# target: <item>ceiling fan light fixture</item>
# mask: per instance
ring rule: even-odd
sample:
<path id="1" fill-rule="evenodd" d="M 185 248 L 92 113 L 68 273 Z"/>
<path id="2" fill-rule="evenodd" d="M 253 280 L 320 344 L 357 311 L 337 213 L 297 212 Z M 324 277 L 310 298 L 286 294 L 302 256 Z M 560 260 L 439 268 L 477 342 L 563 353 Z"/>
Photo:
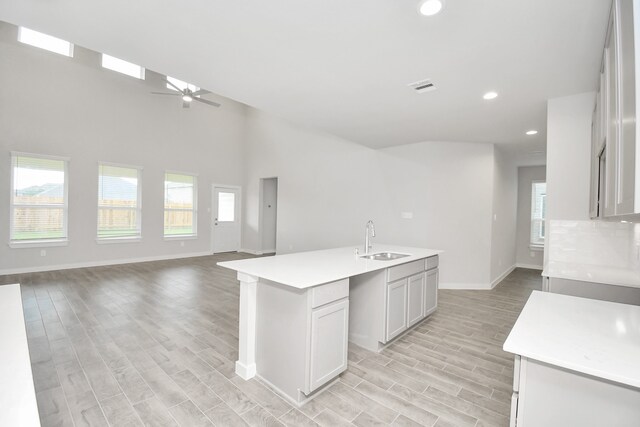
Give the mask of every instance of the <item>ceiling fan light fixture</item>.
<path id="1" fill-rule="evenodd" d="M 444 5 L 444 0 L 424 0 L 419 3 L 418 9 L 420 14 L 424 16 L 433 16 L 439 13 L 442 9 Z"/>
<path id="2" fill-rule="evenodd" d="M 192 96 L 188 94 L 184 94 L 182 97 L 182 100 L 185 102 L 191 102 L 193 100 Z"/>

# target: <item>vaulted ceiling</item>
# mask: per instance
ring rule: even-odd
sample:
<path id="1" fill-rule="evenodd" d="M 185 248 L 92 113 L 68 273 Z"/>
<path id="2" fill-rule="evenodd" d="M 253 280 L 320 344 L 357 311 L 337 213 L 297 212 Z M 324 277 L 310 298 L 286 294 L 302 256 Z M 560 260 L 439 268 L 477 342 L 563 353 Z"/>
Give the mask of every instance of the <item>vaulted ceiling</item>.
<path id="1" fill-rule="evenodd" d="M 5 0 L 0 3 L 0 20 L 35 29 L 194 83 L 209 90 L 295 122 L 372 147 L 382 147 L 430 140 L 491 142 L 526 151 L 545 149 L 546 99 L 595 89 L 610 4 L 610 0 L 448 0 L 441 14 L 428 18 L 417 14 L 418 0 L 278 0 L 266 1 L 180 0 L 140 0 L 80 1 Z M 429 77 L 438 89 L 418 95 L 406 85 Z M 492 101 L 483 101 L 482 94 L 493 89 L 500 95 Z M 541 131 L 533 137 L 524 135 L 529 128 Z"/>

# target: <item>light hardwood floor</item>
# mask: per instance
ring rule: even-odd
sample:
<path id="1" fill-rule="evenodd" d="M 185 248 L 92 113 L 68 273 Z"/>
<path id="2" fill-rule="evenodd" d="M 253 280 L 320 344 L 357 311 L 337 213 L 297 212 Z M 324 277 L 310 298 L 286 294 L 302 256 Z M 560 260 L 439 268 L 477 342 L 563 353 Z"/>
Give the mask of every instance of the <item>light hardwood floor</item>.
<path id="1" fill-rule="evenodd" d="M 26 324 L 38 405 L 43 426 L 128 426 L 132 425 L 231 426 L 239 425 L 338 426 L 345 425 L 508 426 L 513 357 L 500 349 L 531 291 L 542 287 L 539 271 L 517 269 L 492 291 L 440 291 L 438 311 L 378 355 L 350 345 L 349 368 L 329 390 L 297 410 L 255 380 L 245 382 L 233 373 L 237 352 L 238 285 L 233 272 L 215 266 L 218 261 L 248 257 L 238 254 L 225 254 L 208 257 L 0 277 L 0 283 L 21 283 Z"/>

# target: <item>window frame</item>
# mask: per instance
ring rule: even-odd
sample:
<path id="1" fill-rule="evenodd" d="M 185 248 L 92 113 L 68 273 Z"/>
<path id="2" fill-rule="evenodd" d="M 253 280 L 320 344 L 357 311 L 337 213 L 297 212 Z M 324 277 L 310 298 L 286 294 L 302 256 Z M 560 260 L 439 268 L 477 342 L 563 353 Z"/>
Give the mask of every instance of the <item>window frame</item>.
<path id="1" fill-rule="evenodd" d="M 120 58 L 115 56 L 104 53 L 101 53 L 101 59 L 100 64 L 103 69 L 118 73 L 119 74 L 138 79 L 139 80 L 145 81 L 146 72 L 146 68 L 143 66 Z M 104 60 L 105 56 L 128 64 L 136 66 L 140 68 L 139 74 L 134 74 L 121 71 L 104 65 Z"/>
<path id="2" fill-rule="evenodd" d="M 172 170 L 165 170 L 163 185 L 163 188 L 166 188 L 166 178 L 167 174 L 173 174 L 194 177 L 193 190 L 193 206 L 192 210 L 193 220 L 193 233 L 189 234 L 170 235 L 166 235 L 164 229 L 164 216 L 167 211 L 190 211 L 186 209 L 172 208 L 166 209 L 166 193 L 163 197 L 163 236 L 164 240 L 174 240 L 197 239 L 198 237 L 197 221 L 198 215 L 197 216 L 198 208 L 198 174 Z"/>
<path id="3" fill-rule="evenodd" d="M 69 201 L 69 166 L 70 158 L 61 156 L 47 155 L 30 153 L 24 152 L 10 151 L 10 184 L 9 221 L 8 246 L 12 248 L 26 248 L 43 247 L 64 246 L 68 245 L 69 239 L 68 227 Z M 53 239 L 41 239 L 13 240 L 14 221 L 15 197 L 14 184 L 15 186 L 15 169 L 17 165 L 17 157 L 27 157 L 63 161 L 64 167 L 64 192 L 62 208 L 63 210 L 63 231 L 64 237 Z M 26 207 L 41 207 L 41 205 L 18 205 Z"/>
<path id="4" fill-rule="evenodd" d="M 142 221 L 142 174 L 144 167 L 126 164 L 99 161 L 98 165 L 96 201 L 96 241 L 98 244 L 125 243 L 129 242 L 131 243 L 140 242 L 143 236 Z M 100 200 L 99 193 L 100 179 L 100 166 L 107 166 L 132 169 L 137 170 L 137 183 L 136 218 L 136 224 L 138 232 L 137 236 L 121 237 L 99 237 Z M 132 210 L 135 208 L 123 207 L 111 207 L 108 209 L 127 210 Z"/>
<path id="5" fill-rule="evenodd" d="M 34 30 L 30 28 L 22 26 L 19 26 L 18 29 L 17 42 L 36 48 L 67 57 L 72 58 L 74 57 L 74 44 L 66 40 L 53 36 L 49 34 Z M 50 49 L 44 46 L 38 45 L 22 40 L 24 30 L 25 30 L 58 40 L 66 43 L 69 45 L 67 53 L 65 53 Z"/>
<path id="6" fill-rule="evenodd" d="M 534 198 L 535 194 L 535 188 L 536 184 L 546 184 L 546 180 L 531 180 L 531 195 L 530 199 L 531 203 L 529 217 L 530 215 L 529 242 L 529 246 L 531 250 L 536 250 L 540 251 L 544 249 L 544 242 L 546 242 L 546 205 L 547 201 L 545 192 L 543 204 L 545 206 L 544 213 L 544 217 L 540 219 L 533 218 L 534 211 L 535 207 L 535 202 Z M 545 236 L 541 237 L 542 243 L 534 242 L 532 240 L 534 221 L 541 223 L 541 231 L 544 227 L 545 232 Z"/>

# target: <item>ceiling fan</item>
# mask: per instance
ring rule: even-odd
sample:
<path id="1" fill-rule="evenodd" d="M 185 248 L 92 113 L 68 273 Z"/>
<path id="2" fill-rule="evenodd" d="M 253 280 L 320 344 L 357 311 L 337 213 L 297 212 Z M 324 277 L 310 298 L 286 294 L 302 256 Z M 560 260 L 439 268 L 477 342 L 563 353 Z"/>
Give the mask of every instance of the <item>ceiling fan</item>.
<path id="1" fill-rule="evenodd" d="M 166 83 L 175 89 L 179 93 L 159 92 L 151 92 L 152 94 L 161 95 L 178 96 L 182 97 L 183 103 L 183 108 L 189 108 L 192 101 L 196 101 L 210 105 L 216 107 L 220 107 L 221 104 L 211 101 L 203 99 L 198 96 L 202 95 L 207 94 L 212 92 L 202 89 L 194 91 L 187 87 L 181 89 L 176 85 L 167 79 Z"/>

